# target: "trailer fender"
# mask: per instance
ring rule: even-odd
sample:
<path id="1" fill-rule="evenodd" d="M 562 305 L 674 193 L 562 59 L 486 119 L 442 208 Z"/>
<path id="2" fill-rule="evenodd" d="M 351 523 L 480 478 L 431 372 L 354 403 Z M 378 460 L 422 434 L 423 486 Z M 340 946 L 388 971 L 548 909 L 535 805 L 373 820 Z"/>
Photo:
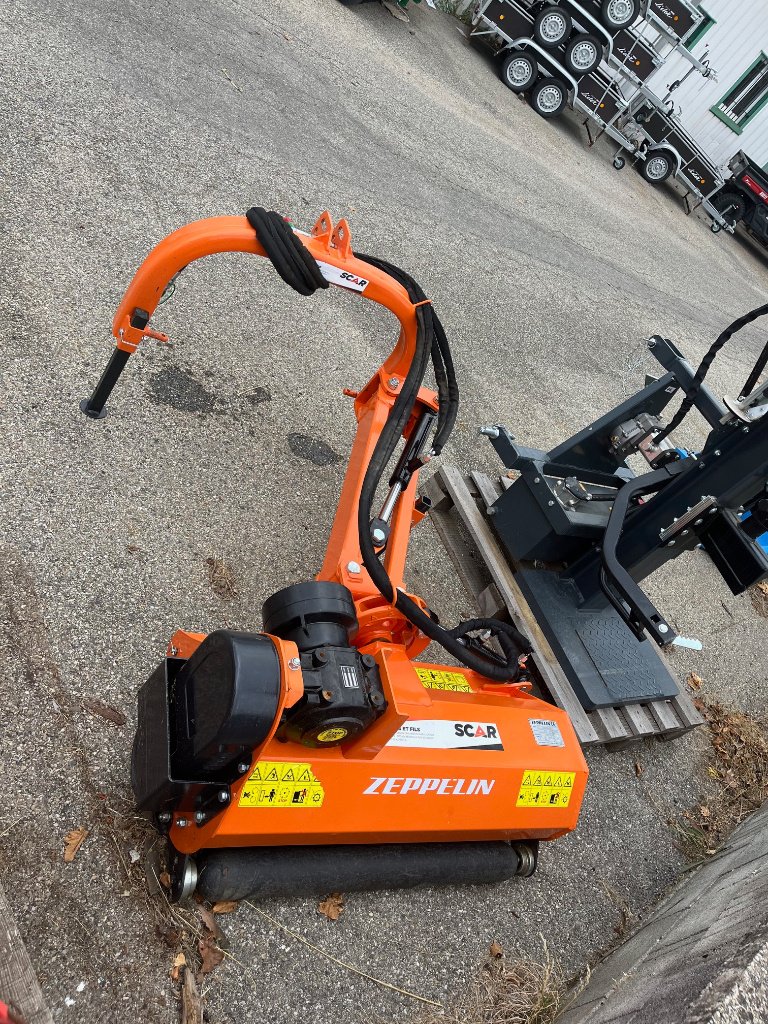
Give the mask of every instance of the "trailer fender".
<path id="1" fill-rule="evenodd" d="M 668 144 L 660 144 L 649 147 L 645 155 L 646 160 L 651 157 L 654 153 L 661 152 L 671 157 L 673 164 L 673 168 L 672 173 L 675 174 L 679 173 L 682 165 L 682 158 L 679 152 L 675 147 Z"/>

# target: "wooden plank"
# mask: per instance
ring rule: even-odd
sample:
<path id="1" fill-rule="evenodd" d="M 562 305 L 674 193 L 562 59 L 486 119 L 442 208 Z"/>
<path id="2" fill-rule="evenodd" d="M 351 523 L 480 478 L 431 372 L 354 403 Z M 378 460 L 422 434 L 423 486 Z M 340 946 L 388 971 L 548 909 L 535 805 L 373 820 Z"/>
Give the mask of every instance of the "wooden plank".
<path id="1" fill-rule="evenodd" d="M 506 614 L 507 610 L 503 600 L 495 584 L 491 583 L 481 591 L 477 598 L 477 604 L 481 615 L 488 617 L 496 617 Z"/>
<path id="2" fill-rule="evenodd" d="M 671 738 L 681 734 L 687 730 L 681 719 L 676 713 L 674 706 L 671 701 L 659 700 L 647 703 L 647 709 L 657 723 L 657 737 L 662 738 Z"/>
<path id="3" fill-rule="evenodd" d="M 420 493 L 424 496 L 429 498 L 432 503 L 431 512 L 437 511 L 437 512 L 450 510 L 453 502 L 440 485 L 438 475 L 434 475 L 425 482 L 419 489 Z"/>
<path id="4" fill-rule="evenodd" d="M 445 466 L 439 472 L 440 484 L 451 497 L 469 533 L 480 552 L 493 581 L 503 598 L 513 622 L 531 640 L 538 669 L 554 702 L 568 713 L 578 737 L 583 744 L 596 743 L 600 740 L 584 709 L 576 698 L 551 648 L 518 586 L 485 518 L 478 508 L 461 473 L 456 468 Z M 477 597 L 479 590 L 472 596 Z"/>
<path id="5" fill-rule="evenodd" d="M 484 473 L 476 472 L 471 472 L 471 478 L 477 488 L 480 495 L 486 506 L 486 510 L 490 513 L 491 508 L 500 495 L 500 491 L 493 480 Z"/>
<path id="6" fill-rule="evenodd" d="M 26 1024 L 53 1024 L 53 1019 L 45 1004 L 39 984 L 4 892 L 0 885 L 0 1000 L 13 1008 Z"/>
<path id="7" fill-rule="evenodd" d="M 589 713 L 590 721 L 594 723 L 596 718 L 599 723 L 599 730 L 604 736 L 603 742 L 610 745 L 624 743 L 632 738 L 632 734 L 627 724 L 615 708 L 611 707 L 597 709 Z"/>
<path id="8" fill-rule="evenodd" d="M 687 729 L 693 728 L 704 723 L 704 718 L 694 705 L 692 700 L 684 689 L 680 687 L 677 697 L 673 698 L 671 702 L 676 712 Z"/>
<path id="9" fill-rule="evenodd" d="M 656 721 L 650 714 L 643 705 L 638 704 L 622 705 L 621 710 L 631 730 L 634 737 L 639 740 L 647 737 L 652 736 L 658 732 Z"/>

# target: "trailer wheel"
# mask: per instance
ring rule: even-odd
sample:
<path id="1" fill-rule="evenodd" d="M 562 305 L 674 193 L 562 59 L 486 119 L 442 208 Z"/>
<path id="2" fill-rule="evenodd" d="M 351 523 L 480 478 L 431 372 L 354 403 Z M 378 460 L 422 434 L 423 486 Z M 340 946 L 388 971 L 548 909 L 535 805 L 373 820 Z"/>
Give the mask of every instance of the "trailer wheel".
<path id="1" fill-rule="evenodd" d="M 582 76 L 591 72 L 600 64 L 602 57 L 602 47 L 600 41 L 593 35 L 582 33 L 572 38 L 566 47 L 565 60 L 566 67 L 577 76 Z"/>
<path id="2" fill-rule="evenodd" d="M 637 0 L 603 0 L 601 7 L 601 19 L 606 28 L 612 30 L 626 27 L 633 23 L 637 16 Z"/>
<path id="3" fill-rule="evenodd" d="M 712 204 L 721 214 L 726 222 L 732 227 L 743 218 L 746 212 L 746 203 L 743 197 L 737 193 L 729 192 L 725 192 L 713 197 Z"/>
<path id="4" fill-rule="evenodd" d="M 626 162 L 624 158 L 620 156 L 616 156 L 613 160 L 613 165 L 616 170 L 620 170 L 624 168 Z"/>
<path id="5" fill-rule="evenodd" d="M 572 23 L 570 15 L 563 7 L 547 5 L 537 16 L 534 23 L 534 38 L 543 46 L 549 48 L 557 47 L 568 39 L 572 29 Z"/>
<path id="6" fill-rule="evenodd" d="M 546 77 L 539 80 L 529 93 L 529 101 L 534 110 L 543 117 L 548 119 L 556 117 L 563 111 L 567 101 L 567 87 L 565 82 L 555 77 Z"/>
<path id="7" fill-rule="evenodd" d="M 528 89 L 535 80 L 538 74 L 538 64 L 529 55 L 517 50 L 513 50 L 503 58 L 500 69 L 500 76 L 505 85 L 515 93 L 521 93 Z"/>
<path id="8" fill-rule="evenodd" d="M 667 180 L 671 174 L 673 169 L 672 157 L 662 151 L 651 151 L 646 160 L 641 163 L 640 171 L 645 180 L 652 184 L 657 185 Z"/>

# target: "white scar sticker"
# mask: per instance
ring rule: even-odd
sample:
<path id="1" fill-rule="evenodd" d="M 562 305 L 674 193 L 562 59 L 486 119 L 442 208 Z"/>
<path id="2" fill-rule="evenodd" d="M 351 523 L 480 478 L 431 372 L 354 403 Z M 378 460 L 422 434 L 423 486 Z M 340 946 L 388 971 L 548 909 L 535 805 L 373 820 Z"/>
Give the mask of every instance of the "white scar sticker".
<path id="1" fill-rule="evenodd" d="M 370 282 L 364 278 L 343 270 L 333 265 L 317 260 L 317 264 L 324 279 L 330 283 L 347 289 L 363 293 Z"/>
<path id="2" fill-rule="evenodd" d="M 477 749 L 504 750 L 498 726 L 494 723 L 464 722 L 444 720 L 409 720 L 391 737 L 385 746 L 392 747 L 409 747 L 429 749 Z"/>

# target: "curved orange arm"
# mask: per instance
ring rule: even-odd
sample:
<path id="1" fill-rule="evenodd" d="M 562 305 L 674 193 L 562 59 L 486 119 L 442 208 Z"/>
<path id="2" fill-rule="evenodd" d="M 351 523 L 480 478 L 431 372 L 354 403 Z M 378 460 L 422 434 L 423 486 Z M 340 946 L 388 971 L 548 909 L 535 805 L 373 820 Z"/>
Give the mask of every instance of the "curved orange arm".
<path id="1" fill-rule="evenodd" d="M 387 359 L 356 397 L 355 408 L 358 428 L 319 579 L 335 580 L 349 587 L 360 612 L 361 633 L 365 632 L 363 606 L 374 633 L 381 638 L 380 609 L 384 605 L 385 629 L 392 633 L 410 629 L 408 645 L 425 644 L 400 613 L 389 606 L 362 565 L 357 524 L 359 495 L 370 458 L 413 359 L 417 340 L 417 314 L 405 288 L 388 274 L 354 257 L 349 226 L 343 218 L 335 227 L 327 211 L 320 216 L 310 235 L 297 232 L 328 281 L 386 307 L 398 318 L 401 328 L 397 343 Z M 170 281 L 193 261 L 220 252 L 242 252 L 267 256 L 246 217 L 227 216 L 196 221 L 170 234 L 151 251 L 137 271 L 116 312 L 112 327 L 118 345 L 93 395 L 81 404 L 81 410 L 92 418 L 102 418 L 105 404 L 128 358 L 146 336 L 167 342 L 168 338 L 148 325 Z M 394 587 L 402 587 L 408 537 L 413 520 L 417 472 L 400 497 L 393 518 L 384 562 Z M 422 410 L 437 410 L 437 394 L 421 388 L 407 435 Z"/>
<path id="2" fill-rule="evenodd" d="M 265 256 L 254 230 L 244 216 L 223 216 L 193 222 L 173 232 L 155 246 L 138 269 L 117 310 L 113 322 L 113 332 L 119 348 L 129 353 L 134 352 L 144 337 L 166 338 L 146 326 L 132 326 L 135 310 L 142 310 L 151 317 L 171 279 L 195 260 L 221 252 L 242 252 Z M 326 212 L 319 217 L 310 236 L 297 231 L 313 256 L 320 264 L 325 276 L 338 278 L 341 287 L 345 287 L 340 274 L 334 276 L 333 269 L 350 275 L 348 290 L 359 293 L 365 298 L 385 306 L 399 319 L 402 328 L 397 345 L 380 370 L 381 376 L 404 378 L 414 354 L 416 339 L 416 314 L 405 288 L 384 272 L 356 258 L 352 252 L 349 226 L 344 218 L 334 227 L 330 215 Z"/>

